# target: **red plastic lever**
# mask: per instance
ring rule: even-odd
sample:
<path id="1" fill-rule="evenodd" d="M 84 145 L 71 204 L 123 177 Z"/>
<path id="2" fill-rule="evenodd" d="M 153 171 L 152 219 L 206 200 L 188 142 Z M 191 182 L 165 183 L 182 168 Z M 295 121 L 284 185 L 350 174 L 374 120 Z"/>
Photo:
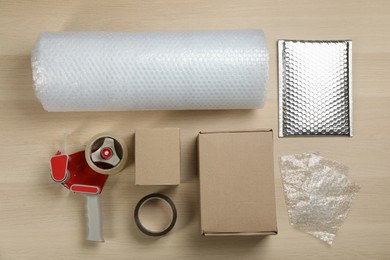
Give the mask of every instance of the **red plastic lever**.
<path id="1" fill-rule="evenodd" d="M 85 185 L 77 184 L 73 184 L 70 188 L 70 189 L 72 192 L 81 193 L 95 194 L 99 194 L 100 192 L 100 191 L 99 187 L 95 186 Z"/>
<path id="2" fill-rule="evenodd" d="M 51 168 L 51 175 L 54 181 L 59 182 L 65 182 L 68 178 L 69 176 L 67 168 L 68 168 L 68 164 L 69 156 L 67 155 L 56 155 L 51 158 L 50 162 Z"/>

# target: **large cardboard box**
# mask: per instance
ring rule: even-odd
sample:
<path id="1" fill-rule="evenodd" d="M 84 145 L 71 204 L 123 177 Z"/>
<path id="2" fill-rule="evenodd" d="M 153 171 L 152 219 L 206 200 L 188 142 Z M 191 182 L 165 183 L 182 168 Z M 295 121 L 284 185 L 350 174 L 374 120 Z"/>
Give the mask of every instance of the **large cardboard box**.
<path id="1" fill-rule="evenodd" d="M 264 235 L 277 234 L 276 210 L 275 203 L 273 155 L 273 135 L 272 130 L 256 130 L 252 131 L 200 132 L 198 140 L 199 150 L 200 200 L 201 204 L 201 233 L 206 236 L 229 235 Z"/>
<path id="2" fill-rule="evenodd" d="M 177 128 L 143 128 L 135 130 L 135 181 L 136 185 L 180 185 L 180 130 Z"/>

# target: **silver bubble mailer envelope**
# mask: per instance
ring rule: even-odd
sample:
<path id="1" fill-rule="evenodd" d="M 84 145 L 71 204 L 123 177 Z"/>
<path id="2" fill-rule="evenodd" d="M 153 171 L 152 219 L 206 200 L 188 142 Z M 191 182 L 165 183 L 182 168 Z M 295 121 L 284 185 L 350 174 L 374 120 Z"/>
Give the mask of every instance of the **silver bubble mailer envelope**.
<path id="1" fill-rule="evenodd" d="M 278 47 L 279 71 L 279 137 L 292 136 L 312 136 L 331 135 L 352 136 L 352 41 L 311 41 L 289 40 L 278 40 Z"/>

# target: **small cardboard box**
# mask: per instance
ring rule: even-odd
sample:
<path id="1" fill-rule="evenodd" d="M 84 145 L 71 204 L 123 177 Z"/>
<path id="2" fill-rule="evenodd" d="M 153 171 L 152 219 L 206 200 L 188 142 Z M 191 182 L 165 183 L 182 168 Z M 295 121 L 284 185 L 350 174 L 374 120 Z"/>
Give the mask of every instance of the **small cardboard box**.
<path id="1" fill-rule="evenodd" d="M 135 134 L 135 181 L 136 185 L 180 185 L 180 130 L 176 128 L 146 128 L 144 129 L 136 129 Z"/>
<path id="2" fill-rule="evenodd" d="M 229 235 L 264 235 L 277 234 L 276 211 L 275 203 L 273 155 L 273 135 L 272 130 L 256 130 L 250 131 L 200 132 L 198 140 L 199 150 L 200 197 L 201 205 L 201 233 L 206 236 Z"/>

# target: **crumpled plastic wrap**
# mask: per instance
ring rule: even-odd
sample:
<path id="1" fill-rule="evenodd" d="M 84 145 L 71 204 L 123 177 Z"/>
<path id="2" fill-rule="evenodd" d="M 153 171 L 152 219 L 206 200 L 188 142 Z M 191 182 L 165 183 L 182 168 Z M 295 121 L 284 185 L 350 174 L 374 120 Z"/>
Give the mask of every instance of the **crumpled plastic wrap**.
<path id="1" fill-rule="evenodd" d="M 301 154 L 282 156 L 280 162 L 280 166 L 283 185 L 290 224 L 296 228 L 312 235 L 331 245 L 335 238 L 337 232 L 342 225 L 347 216 L 349 210 L 357 192 L 359 190 L 359 186 L 350 181 L 347 176 L 348 171 L 347 167 L 335 161 L 323 157 L 313 153 L 305 153 Z"/>

